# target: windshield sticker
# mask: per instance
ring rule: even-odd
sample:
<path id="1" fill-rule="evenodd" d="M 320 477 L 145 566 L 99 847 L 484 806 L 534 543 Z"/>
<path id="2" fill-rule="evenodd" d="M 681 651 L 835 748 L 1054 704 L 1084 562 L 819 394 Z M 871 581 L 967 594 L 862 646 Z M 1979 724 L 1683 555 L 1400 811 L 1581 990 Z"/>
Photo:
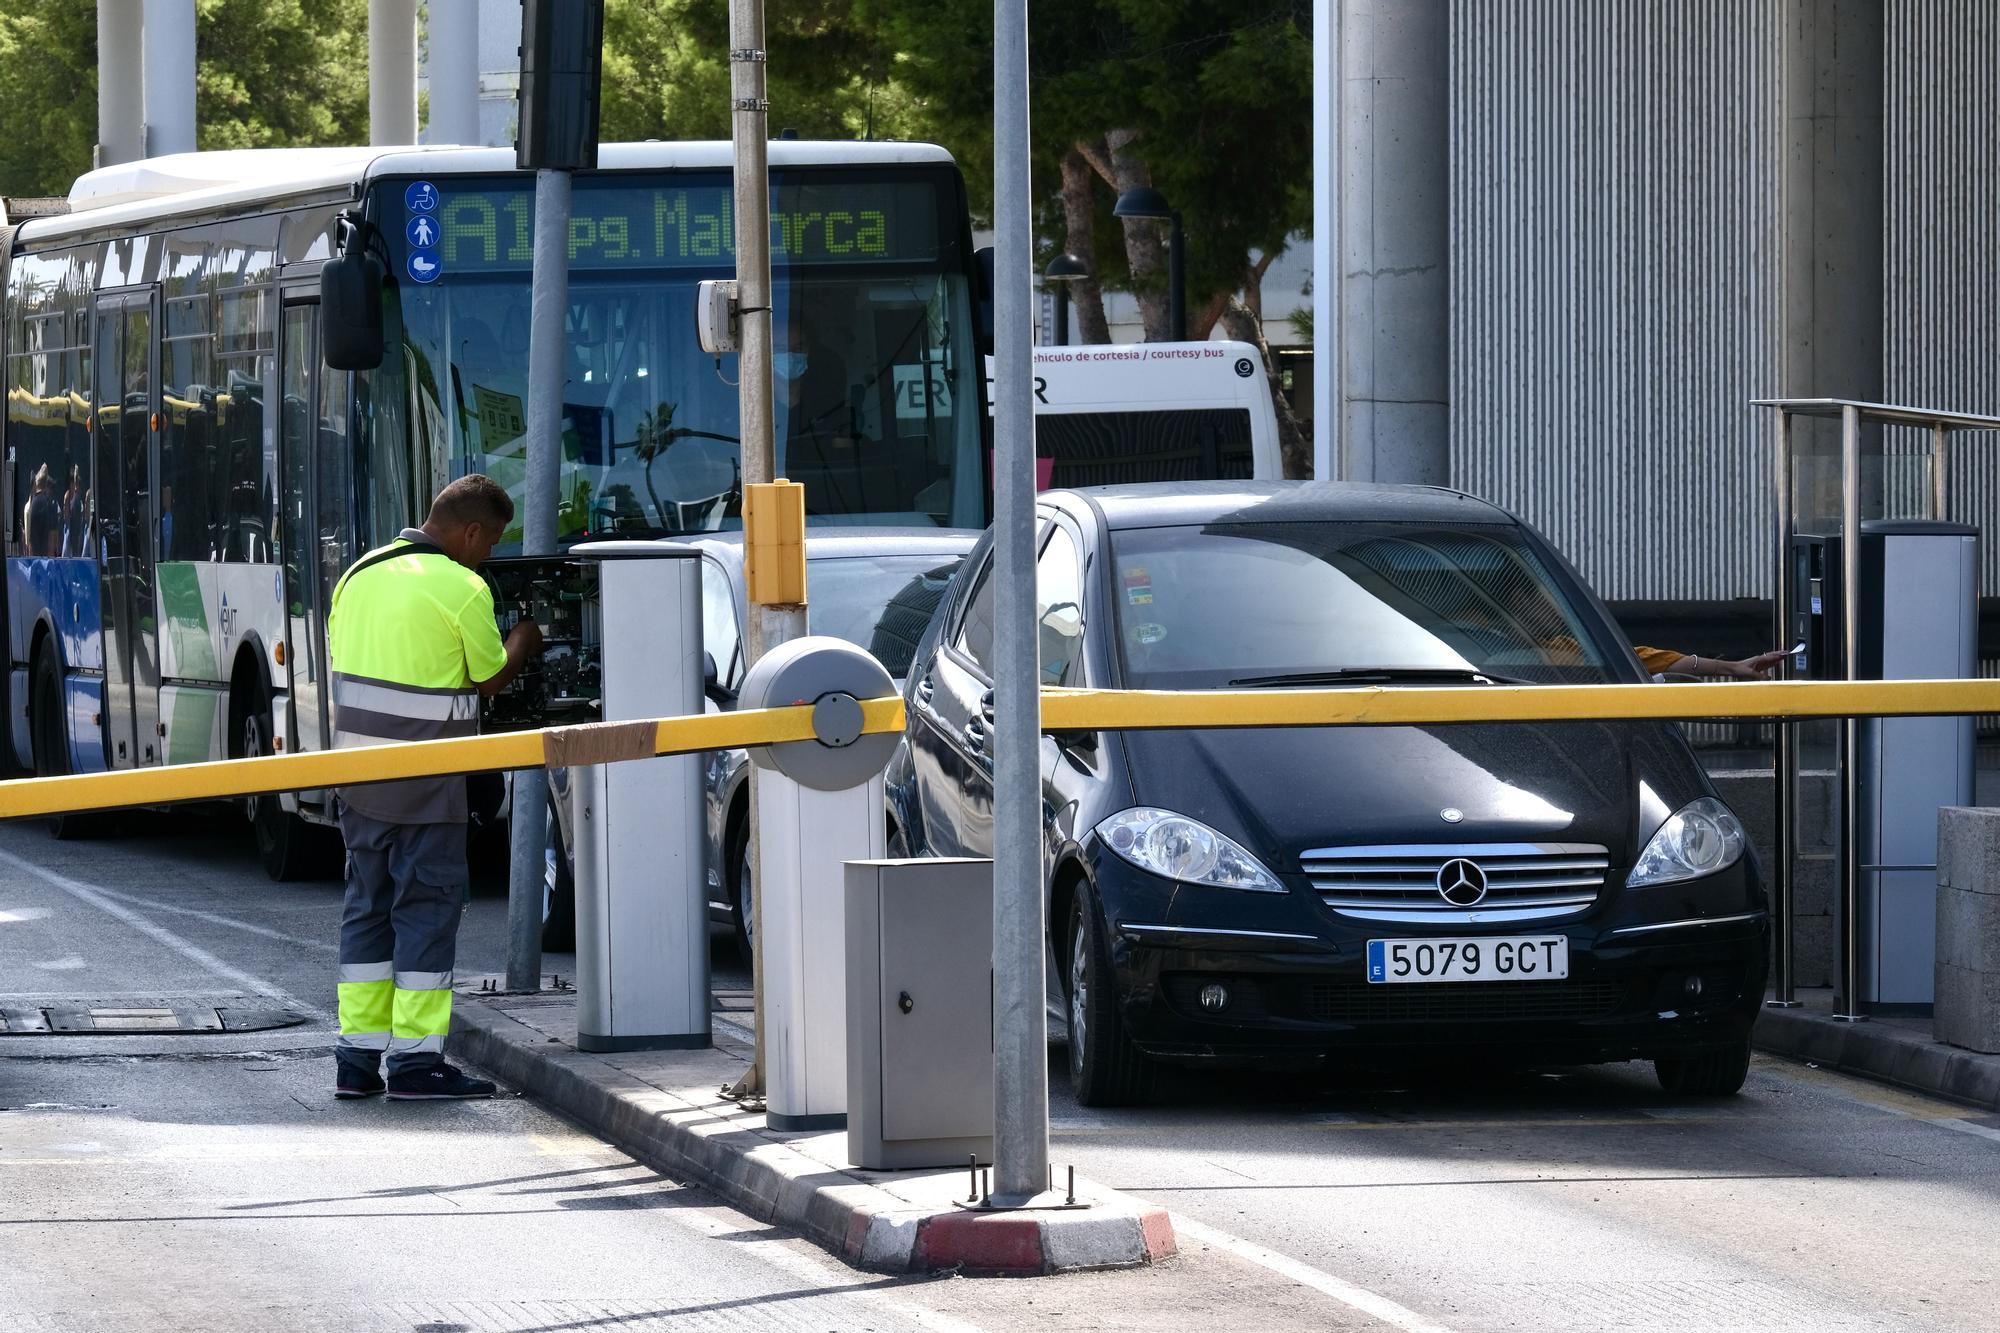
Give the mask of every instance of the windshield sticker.
<path id="1" fill-rule="evenodd" d="M 1166 626 L 1155 623 L 1142 623 L 1133 626 L 1132 633 L 1137 642 L 1143 645 L 1152 645 L 1164 640 L 1167 634 Z"/>
<path id="2" fill-rule="evenodd" d="M 436 211 L 440 202 L 440 196 L 434 185 L 428 181 L 419 180 L 413 182 L 407 187 L 405 195 L 406 208 L 413 213 L 431 213 Z"/>
<path id="3" fill-rule="evenodd" d="M 1153 600 L 1152 589 L 1149 572 L 1143 566 L 1130 566 L 1123 571 L 1122 580 L 1128 605 L 1144 605 L 1151 604 Z"/>

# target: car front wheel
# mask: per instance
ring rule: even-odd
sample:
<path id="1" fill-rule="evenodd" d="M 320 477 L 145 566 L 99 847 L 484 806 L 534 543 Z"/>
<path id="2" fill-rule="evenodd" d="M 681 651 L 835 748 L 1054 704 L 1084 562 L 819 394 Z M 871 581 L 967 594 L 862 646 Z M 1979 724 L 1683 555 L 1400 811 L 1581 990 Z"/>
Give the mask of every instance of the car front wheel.
<path id="1" fill-rule="evenodd" d="M 1663 1090 L 1671 1096 L 1702 1097 L 1730 1096 L 1738 1092 L 1746 1080 L 1751 1057 L 1751 1044 L 1747 1036 L 1738 1044 L 1702 1053 L 1691 1057 L 1661 1058 L 1654 1061 L 1656 1075 Z"/>
<path id="2" fill-rule="evenodd" d="M 1066 977 L 1069 1029 L 1069 1065 L 1072 1090 L 1081 1106 L 1107 1107 L 1143 1102 L 1151 1092 L 1153 1068 L 1132 1044 L 1118 1012 L 1115 975 L 1086 890 L 1079 888 L 1073 898 L 1069 926 Z"/>

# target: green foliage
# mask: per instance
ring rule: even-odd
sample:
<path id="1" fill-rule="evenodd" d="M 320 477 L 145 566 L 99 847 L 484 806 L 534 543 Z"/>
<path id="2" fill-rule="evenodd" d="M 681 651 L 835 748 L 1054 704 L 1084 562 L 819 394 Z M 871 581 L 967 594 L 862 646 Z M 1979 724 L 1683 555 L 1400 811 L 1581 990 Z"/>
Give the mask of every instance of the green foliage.
<path id="1" fill-rule="evenodd" d="M 366 0 L 197 0 L 197 125 L 201 149 L 365 143 L 367 128 Z M 90 164 L 96 136 L 97 45 L 94 7 L 79 0 L 9 0 L 0 24 L 0 194 L 62 194 Z"/>
<path id="2" fill-rule="evenodd" d="M 601 132 L 606 140 L 727 138 L 731 135 L 728 0 L 606 0 Z M 879 29 L 862 19 L 845 0 L 799 0 L 767 9 L 767 69 L 773 134 L 789 128 L 804 138 L 908 137 L 909 99 L 892 82 L 896 57 Z"/>
<path id="3" fill-rule="evenodd" d="M 1067 0 L 1030 6 L 1032 155 L 1038 231 L 1044 237 L 1062 236 L 1061 213 L 1053 202 L 1062 154 L 1076 143 L 1099 143 L 1113 130 L 1137 135 L 1130 151 L 1185 217 L 1191 309 L 1241 285 L 1251 252 L 1274 253 L 1311 220 L 1311 17 L 1307 0 Z M 915 100 L 915 134 L 946 144 L 964 165 L 975 209 L 990 211 L 992 99 L 991 7 L 987 0 L 857 0 L 856 15 L 880 28 L 901 53 L 896 78 Z M 1130 285 L 1122 227 L 1109 216 L 1114 193 L 1099 181 L 1094 268 L 1106 286 Z"/>

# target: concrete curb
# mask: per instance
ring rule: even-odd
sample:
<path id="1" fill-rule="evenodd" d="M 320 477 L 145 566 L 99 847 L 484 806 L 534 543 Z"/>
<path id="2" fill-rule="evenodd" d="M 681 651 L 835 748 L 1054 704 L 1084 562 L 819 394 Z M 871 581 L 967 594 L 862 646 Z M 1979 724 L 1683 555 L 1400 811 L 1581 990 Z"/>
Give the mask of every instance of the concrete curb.
<path id="1" fill-rule="evenodd" d="M 1791 1057 L 1993 1110 L 2000 1110 L 2000 1058 L 1946 1045 L 1913 1031 L 1883 1023 L 1840 1023 L 1808 1009 L 1766 1009 L 1761 1012 L 1753 1030 L 1753 1045 L 1766 1052 Z"/>
<path id="2" fill-rule="evenodd" d="M 701 1184 L 757 1220 L 794 1229 L 857 1267 L 888 1272 L 958 1269 L 966 1272 L 1023 1275 L 1141 1266 L 1177 1252 L 1167 1210 L 1096 1186 L 1088 1188 L 1092 1209 L 994 1215 L 923 1206 L 809 1155 L 766 1133 L 762 1114 L 696 1106 L 462 994 L 454 1000 L 453 1052 L 565 1115 L 621 1149 L 677 1178 Z"/>

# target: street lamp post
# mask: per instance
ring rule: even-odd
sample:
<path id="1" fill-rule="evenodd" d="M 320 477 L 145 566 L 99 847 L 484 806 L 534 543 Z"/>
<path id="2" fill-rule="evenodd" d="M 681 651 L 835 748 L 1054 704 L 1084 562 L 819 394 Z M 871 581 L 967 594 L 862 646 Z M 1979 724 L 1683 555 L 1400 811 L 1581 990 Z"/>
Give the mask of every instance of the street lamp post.
<path id="1" fill-rule="evenodd" d="M 1178 209 L 1173 208 L 1161 192 L 1151 186 L 1138 186 L 1123 192 L 1114 205 L 1114 216 L 1119 218 L 1168 220 L 1170 224 L 1169 247 L 1169 332 L 1172 340 L 1179 341 L 1186 339 L 1185 296 L 1185 248 L 1182 216 Z"/>
<path id="2" fill-rule="evenodd" d="M 1055 298 L 1055 316 L 1054 341 L 1056 345 L 1067 345 L 1069 341 L 1069 293 L 1071 284 L 1090 276 L 1088 264 L 1080 256 L 1066 251 L 1056 256 L 1045 269 L 1043 276 L 1045 285 L 1052 287 Z"/>

